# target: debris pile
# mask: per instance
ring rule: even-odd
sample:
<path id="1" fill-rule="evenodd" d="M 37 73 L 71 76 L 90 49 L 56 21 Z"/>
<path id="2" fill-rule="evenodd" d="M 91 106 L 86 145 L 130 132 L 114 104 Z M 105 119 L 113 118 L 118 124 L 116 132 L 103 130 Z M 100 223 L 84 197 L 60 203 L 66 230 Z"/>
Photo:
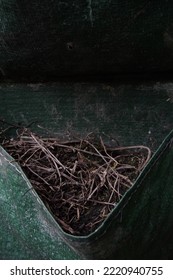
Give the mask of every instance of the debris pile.
<path id="1" fill-rule="evenodd" d="M 109 148 L 105 145 L 101 137 L 97 140 L 89 136 L 84 139 L 68 142 L 63 142 L 55 138 L 44 138 L 37 135 L 25 128 L 20 133 L 17 138 L 3 141 L 2 145 L 6 150 L 20 165 L 30 181 L 33 187 L 61 227 L 67 232 L 74 235 L 86 235 L 94 231 L 104 220 L 113 209 L 123 196 L 132 186 L 134 182 L 150 158 L 151 152 L 149 148 L 144 146 L 136 146 Z"/>

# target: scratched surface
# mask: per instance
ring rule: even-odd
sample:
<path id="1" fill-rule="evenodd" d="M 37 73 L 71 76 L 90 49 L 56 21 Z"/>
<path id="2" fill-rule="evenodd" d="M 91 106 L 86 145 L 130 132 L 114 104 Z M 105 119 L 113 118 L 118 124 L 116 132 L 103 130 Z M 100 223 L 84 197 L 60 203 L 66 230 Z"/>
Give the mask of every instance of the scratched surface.
<path id="1" fill-rule="evenodd" d="M 125 1 L 119 0 L 85 0 L 81 1 L 67 0 L 60 1 L 36 0 L 31 3 L 26 0 L 21 1 L 13 0 L 0 0 L 0 73 L 2 77 L 7 78 L 21 80 L 56 80 L 60 77 L 65 76 L 78 76 L 105 75 L 109 76 L 112 73 L 135 73 L 151 71 L 164 71 L 173 70 L 173 21 L 172 17 L 173 9 L 173 5 L 171 0 L 161 0 L 157 1 L 141 0 L 140 1 L 134 0 Z"/>

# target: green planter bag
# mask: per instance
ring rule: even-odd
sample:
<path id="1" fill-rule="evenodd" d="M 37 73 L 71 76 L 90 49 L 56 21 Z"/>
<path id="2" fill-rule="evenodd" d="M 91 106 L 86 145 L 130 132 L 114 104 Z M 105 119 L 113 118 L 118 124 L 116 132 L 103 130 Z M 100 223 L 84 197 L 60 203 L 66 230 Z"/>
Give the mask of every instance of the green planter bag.
<path id="1" fill-rule="evenodd" d="M 83 258 L 90 259 L 171 259 L 173 255 L 173 240 L 172 236 L 173 220 L 173 176 L 172 172 L 173 152 L 172 142 L 173 132 L 165 137 L 172 124 L 172 84 L 130 85 L 111 85 L 107 84 L 99 85 L 83 84 L 31 85 L 1 85 L 0 103 L 1 107 L 1 118 L 5 119 L 10 123 L 23 121 L 26 125 L 30 123 L 37 117 L 38 124 L 37 129 L 40 134 L 43 130 L 54 135 L 65 132 L 65 128 L 71 124 L 72 130 L 82 134 L 95 129 L 99 129 L 111 135 L 112 130 L 121 141 L 124 137 L 124 143 L 144 144 L 148 143 L 156 151 L 151 159 L 133 186 L 126 194 L 100 227 L 94 232 L 88 236 L 73 236 L 64 232 L 56 222 L 33 189 L 30 183 L 20 168 L 4 150 L 0 147 L 0 217 L 1 221 L 0 232 L 0 259 L 79 259 Z M 161 140 L 165 138 L 164 142 L 160 146 Z"/>

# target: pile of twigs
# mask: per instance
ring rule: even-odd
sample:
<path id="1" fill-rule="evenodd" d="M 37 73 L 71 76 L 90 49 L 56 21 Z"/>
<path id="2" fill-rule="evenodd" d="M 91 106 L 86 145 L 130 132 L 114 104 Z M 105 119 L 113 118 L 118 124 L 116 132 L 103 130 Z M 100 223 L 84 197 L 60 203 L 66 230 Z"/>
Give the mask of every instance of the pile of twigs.
<path id="1" fill-rule="evenodd" d="M 28 177 L 32 185 L 56 220 L 66 232 L 76 235 L 85 235 L 94 231 L 103 221 L 121 199 L 126 192 L 133 184 L 139 174 L 148 161 L 151 155 L 150 148 L 142 146 L 118 147 L 114 149 L 107 148 L 100 137 L 98 142 L 90 137 L 72 142 L 62 142 L 57 139 L 51 138 L 42 138 L 33 133 L 29 129 L 24 129 L 16 139 L 3 141 L 3 146 L 9 153 L 20 165 Z"/>

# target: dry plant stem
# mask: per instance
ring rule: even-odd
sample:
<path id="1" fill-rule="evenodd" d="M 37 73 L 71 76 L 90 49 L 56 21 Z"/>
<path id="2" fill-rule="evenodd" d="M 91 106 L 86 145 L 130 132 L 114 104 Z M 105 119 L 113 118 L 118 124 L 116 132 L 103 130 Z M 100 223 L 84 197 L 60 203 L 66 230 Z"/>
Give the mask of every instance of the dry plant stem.
<path id="1" fill-rule="evenodd" d="M 73 147 L 69 145 L 68 146 L 63 144 L 56 143 L 53 145 L 64 148 L 68 148 L 74 151 L 83 152 L 81 153 L 87 154 L 93 156 L 100 157 L 100 154 L 92 152 L 90 152 L 86 150 L 80 149 L 82 148 Z M 108 157 L 104 157 L 108 159 L 110 158 Z"/>
<path id="2" fill-rule="evenodd" d="M 28 166 L 30 165 L 27 165 L 27 167 L 30 171 L 31 172 L 37 177 L 42 180 L 45 184 L 49 186 L 49 183 L 35 172 Z"/>
<path id="3" fill-rule="evenodd" d="M 108 178 L 108 183 L 110 187 L 112 190 L 112 192 L 109 198 L 108 202 L 109 204 L 112 198 L 114 193 L 117 193 L 118 197 L 120 197 L 119 191 L 117 189 L 116 191 L 116 186 L 118 181 L 118 177 L 117 177 L 114 183 L 114 185 L 113 187 L 111 183 Z"/>
<path id="4" fill-rule="evenodd" d="M 115 158 L 111 157 L 108 153 L 105 146 L 101 137 L 100 136 L 100 141 L 106 155 L 115 163 L 115 168 L 118 164 L 118 163 Z"/>
<path id="5" fill-rule="evenodd" d="M 137 149 L 142 150 L 146 150 L 147 152 L 147 159 L 146 157 L 145 161 L 141 167 L 141 169 L 147 164 L 151 157 L 151 151 L 149 147 L 141 145 L 136 145 L 138 146 L 127 146 L 121 147 L 111 148 L 108 150 L 118 151 L 129 150 L 133 149 L 132 150 L 136 149 L 135 150 Z"/>
<path id="6" fill-rule="evenodd" d="M 92 199 L 89 201 L 99 204 L 108 205 L 115 206 L 115 203 L 105 202 L 100 201 Z"/>
<path id="7" fill-rule="evenodd" d="M 56 163 L 57 163 L 62 167 L 65 169 L 65 165 L 64 167 L 59 160 L 48 150 L 45 149 L 39 142 L 33 134 L 31 134 L 31 136 L 33 139 L 38 145 L 45 154 L 47 154 L 45 153 L 49 154 L 54 164 L 60 179 L 60 183 L 61 181 L 61 174 L 58 167 Z"/>
<path id="8" fill-rule="evenodd" d="M 35 149 L 31 155 L 25 160 L 25 164 L 38 152 L 40 148 L 36 149 Z M 21 158 L 22 160 L 22 155 Z"/>

